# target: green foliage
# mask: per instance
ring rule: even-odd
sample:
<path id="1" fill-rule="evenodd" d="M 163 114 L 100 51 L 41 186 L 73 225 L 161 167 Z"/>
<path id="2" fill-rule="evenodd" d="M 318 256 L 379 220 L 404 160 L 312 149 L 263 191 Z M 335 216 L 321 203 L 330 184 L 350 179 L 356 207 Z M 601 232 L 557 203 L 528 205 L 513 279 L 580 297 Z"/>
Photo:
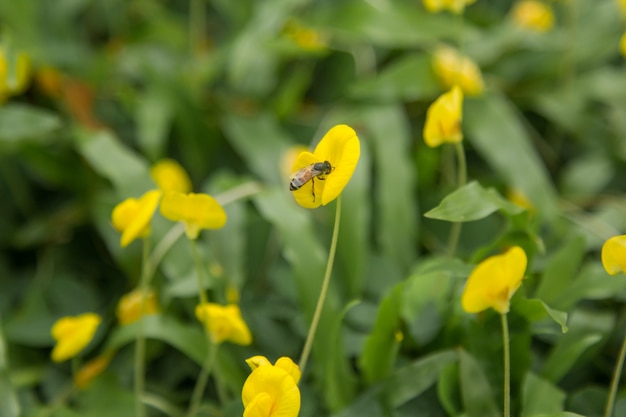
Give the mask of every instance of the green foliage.
<path id="1" fill-rule="evenodd" d="M 460 300 L 466 279 L 478 262 L 511 246 L 522 246 L 528 255 L 528 269 L 510 308 L 512 415 L 527 417 L 602 416 L 625 333 L 626 275 L 607 276 L 599 257 L 605 239 L 626 232 L 626 69 L 618 45 L 626 25 L 616 1 L 574 0 L 548 3 L 555 11 L 555 27 L 542 34 L 516 27 L 510 14 L 514 1 L 477 0 L 459 16 L 449 12 L 428 13 L 419 0 L 360 1 L 234 0 L 171 2 L 147 0 L 0 1 L 0 42 L 9 70 L 0 84 L 16 79 L 16 50 L 30 56 L 31 70 L 27 91 L 6 98 L 0 85 L 0 301 L 0 416 L 135 416 L 135 350 L 139 333 L 145 334 L 146 389 L 141 399 L 149 417 L 184 415 L 208 352 L 207 339 L 193 312 L 198 302 L 198 273 L 211 302 L 237 302 L 254 338 L 251 346 L 220 345 L 198 416 L 242 416 L 241 389 L 250 372 L 244 360 L 254 355 L 299 359 L 314 313 L 328 259 L 336 203 L 311 211 L 298 206 L 288 190 L 290 162 L 284 158 L 296 144 L 313 148 L 328 129 L 339 122 L 351 125 L 360 137 L 361 155 L 356 171 L 343 192 L 337 254 L 310 359 L 301 379 L 302 417 L 463 416 L 489 417 L 502 414 L 503 346 L 499 316 L 488 310 L 472 316 L 462 310 Z M 189 174 L 195 192 L 211 193 L 223 205 L 228 217 L 225 228 L 200 233 L 198 268 L 181 225 L 174 225 L 157 211 L 152 218 L 148 262 L 143 259 L 141 238 L 123 249 L 110 216 L 115 205 L 156 188 L 149 169 L 163 158 L 176 159 Z M 431 150 L 421 140 L 427 108 L 445 89 L 433 68 L 433 54 L 440 44 L 452 45 L 480 66 L 486 86 L 483 95 L 464 98 L 462 126 L 468 183 L 459 186 L 456 155 L 451 144 Z M 95 311 L 104 318 L 94 339 L 72 363 L 53 363 L 51 327 L 59 317 Z M 137 287 L 147 266 L 161 311 L 129 325 L 119 325 L 116 313 L 121 296 Z M 113 353 L 112 361 L 86 389 L 73 386 L 75 371 L 102 353 Z M 626 414 L 626 391 L 618 388 L 614 416 Z M 447 244 L 462 222 L 456 251 Z M 528 200 L 525 205 L 511 197 L 517 192 Z"/>

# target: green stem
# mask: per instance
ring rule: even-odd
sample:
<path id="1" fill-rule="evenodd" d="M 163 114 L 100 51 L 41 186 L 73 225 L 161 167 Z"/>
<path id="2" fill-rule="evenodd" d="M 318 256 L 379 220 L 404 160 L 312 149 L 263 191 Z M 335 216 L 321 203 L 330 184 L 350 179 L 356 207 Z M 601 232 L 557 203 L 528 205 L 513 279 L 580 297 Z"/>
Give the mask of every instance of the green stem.
<path id="1" fill-rule="evenodd" d="M 502 329 L 503 337 L 504 363 L 504 417 L 510 417 L 510 362 L 509 339 L 509 332 L 507 318 L 507 314 L 501 314 Z"/>
<path id="2" fill-rule="evenodd" d="M 210 334 L 206 325 L 202 323 L 205 334 L 208 352 L 195 386 L 193 391 L 189 409 L 186 417 L 191 417 L 195 416 L 200 406 L 201 400 L 211 372 L 217 351 L 217 344 L 212 342 Z M 196 241 L 190 239 L 196 270 L 198 289 L 199 301 L 201 305 L 208 302 L 208 298 L 205 292 L 202 280 L 202 263 L 198 251 Z"/>
<path id="3" fill-rule="evenodd" d="M 341 196 L 337 199 L 336 208 L 335 223 L 332 238 L 325 274 L 314 314 L 304 347 L 299 362 L 299 367 L 301 372 L 303 373 L 307 363 L 312 347 L 316 331 L 318 326 L 327 292 L 329 284 L 335 256 L 337 244 L 341 213 Z"/>
<path id="4" fill-rule="evenodd" d="M 617 392 L 619 381 L 621 374 L 626 354 L 626 336 L 623 341 L 619 356 L 618 361 L 615 367 L 614 372 L 611 383 L 609 395 L 606 406 L 604 417 L 612 417 L 613 413 L 615 399 Z"/>
<path id="5" fill-rule="evenodd" d="M 139 285 L 139 289 L 141 296 L 141 300 L 139 320 L 137 328 L 136 343 L 134 363 L 134 367 L 135 377 L 134 382 L 135 404 L 135 416 L 140 417 L 145 416 L 145 410 L 142 399 L 145 388 L 145 356 L 146 344 L 144 322 L 144 315 L 146 303 L 146 299 L 151 275 L 149 265 L 150 241 L 146 237 L 143 241 L 142 268 L 142 273 Z"/>
<path id="6" fill-rule="evenodd" d="M 462 141 L 454 144 L 454 147 L 457 158 L 458 165 L 457 170 L 457 180 L 458 188 L 465 186 L 467 181 L 467 167 L 464 149 Z M 447 253 L 451 258 L 455 254 L 460 236 L 462 227 L 462 222 L 456 222 L 452 224 L 449 236 L 448 243 Z"/>

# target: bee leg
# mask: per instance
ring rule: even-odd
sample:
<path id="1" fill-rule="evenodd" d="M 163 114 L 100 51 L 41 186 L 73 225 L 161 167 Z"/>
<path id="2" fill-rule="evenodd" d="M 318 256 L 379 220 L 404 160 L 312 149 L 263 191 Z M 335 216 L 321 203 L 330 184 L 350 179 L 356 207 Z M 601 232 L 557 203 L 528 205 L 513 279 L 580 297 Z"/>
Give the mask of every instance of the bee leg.
<path id="1" fill-rule="evenodd" d="M 312 178 L 312 188 L 313 202 L 315 202 L 315 178 Z"/>

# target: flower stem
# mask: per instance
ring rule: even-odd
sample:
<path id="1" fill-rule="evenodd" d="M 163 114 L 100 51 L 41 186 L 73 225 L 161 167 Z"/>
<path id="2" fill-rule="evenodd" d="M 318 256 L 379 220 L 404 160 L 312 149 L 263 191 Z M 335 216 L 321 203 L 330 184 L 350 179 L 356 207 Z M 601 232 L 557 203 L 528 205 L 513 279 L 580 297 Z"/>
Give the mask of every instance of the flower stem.
<path id="1" fill-rule="evenodd" d="M 207 355 L 193 391 L 189 409 L 187 413 L 187 417 L 191 417 L 195 416 L 200 406 L 201 400 L 209 378 L 217 352 L 217 344 L 212 342 L 210 334 L 205 324 L 202 323 L 205 334 L 207 346 Z M 205 292 L 202 280 L 202 264 L 197 247 L 196 240 L 190 239 L 196 270 L 198 289 L 199 300 L 200 304 L 204 304 L 208 302 L 208 298 Z"/>
<path id="2" fill-rule="evenodd" d="M 340 221 L 341 213 L 341 196 L 337 198 L 335 221 L 330 249 L 325 274 L 314 314 L 304 347 L 299 362 L 299 367 L 301 372 L 303 373 L 307 363 L 312 347 L 316 331 L 318 326 L 327 292 L 332 271 L 337 244 Z"/>
<path id="3" fill-rule="evenodd" d="M 458 167 L 457 168 L 457 183 L 459 188 L 465 186 L 467 181 L 467 170 L 465 154 L 462 142 L 454 143 L 455 152 L 457 156 Z M 447 252 L 450 257 L 454 256 L 457 248 L 461 232 L 462 226 L 462 222 L 456 222 L 452 224 L 449 236 Z"/>
<path id="4" fill-rule="evenodd" d="M 143 240 L 142 267 L 142 273 L 139 285 L 141 296 L 140 317 L 137 329 L 134 365 L 135 376 L 134 381 L 135 407 L 135 416 L 140 417 L 145 416 L 145 411 L 142 400 L 145 388 L 145 347 L 146 343 L 144 327 L 144 314 L 146 302 L 146 296 L 151 275 L 149 265 L 150 242 L 148 237 Z"/>
<path id="5" fill-rule="evenodd" d="M 614 408 L 614 404 L 620 377 L 622 370 L 626 353 L 626 336 L 623 341 L 619 356 L 618 361 L 615 367 L 614 372 L 611 383 L 609 395 L 606 406 L 604 417 L 612 417 Z"/>
<path id="6" fill-rule="evenodd" d="M 504 413 L 504 417 L 510 417 L 510 362 L 509 339 L 509 332 L 507 318 L 507 314 L 501 314 L 502 329 L 503 337 L 504 363 Z"/>

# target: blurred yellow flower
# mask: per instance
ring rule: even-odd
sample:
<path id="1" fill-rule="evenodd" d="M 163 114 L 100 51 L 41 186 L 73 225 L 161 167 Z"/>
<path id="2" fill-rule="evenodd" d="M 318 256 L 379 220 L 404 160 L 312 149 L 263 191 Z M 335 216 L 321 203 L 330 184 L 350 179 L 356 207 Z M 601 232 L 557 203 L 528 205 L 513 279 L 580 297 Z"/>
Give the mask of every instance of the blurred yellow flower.
<path id="1" fill-rule="evenodd" d="M 554 17 L 551 7 L 542 2 L 533 0 L 523 0 L 516 3 L 513 7 L 512 13 L 513 21 L 517 26 L 539 32 L 545 32 L 550 30 L 554 24 Z"/>
<path id="2" fill-rule="evenodd" d="M 192 186 L 190 178 L 182 166 L 177 161 L 170 159 L 164 159 L 152 166 L 150 173 L 152 178 L 160 190 L 164 192 L 174 191 L 182 193 L 187 193 L 192 190 Z"/>
<path id="3" fill-rule="evenodd" d="M 427 111 L 425 124 L 423 132 L 425 143 L 430 147 L 437 147 L 444 143 L 457 143 L 463 140 L 463 136 L 461 128 L 462 116 L 463 93 L 460 87 L 455 85 L 451 90 L 443 94 L 434 101 L 430 106 Z"/>
<path id="4" fill-rule="evenodd" d="M 86 313 L 78 316 L 69 316 L 63 317 L 56 321 L 51 330 L 52 336 L 57 343 L 52 351 L 52 360 L 56 362 L 62 362 L 75 356 L 87 346 L 91 341 L 101 321 L 101 317 L 94 313 Z"/>
<path id="5" fill-rule="evenodd" d="M 601 253 L 602 263 L 607 273 L 614 276 L 620 272 L 626 273 L 626 235 L 621 235 L 617 236 L 613 236 L 604 242 Z"/>
<path id="6" fill-rule="evenodd" d="M 163 196 L 160 207 L 161 214 L 168 219 L 174 221 L 180 221 L 185 224 L 186 232 L 189 239 L 196 239 L 202 229 L 217 229 L 221 228 L 225 225 L 227 216 L 223 208 L 212 196 L 205 194 L 170 192 Z"/>
<path id="7" fill-rule="evenodd" d="M 95 378 L 104 372 L 110 363 L 114 355 L 115 351 L 110 351 L 96 357 L 83 365 L 78 371 L 74 377 L 74 383 L 77 388 L 84 389 L 88 387 Z"/>
<path id="8" fill-rule="evenodd" d="M 473 4 L 477 0 L 423 0 L 423 4 L 427 11 L 434 13 L 438 12 L 442 10 L 446 9 L 457 14 L 462 13 L 467 5 Z"/>
<path id="9" fill-rule="evenodd" d="M 445 89 L 449 89 L 456 85 L 460 87 L 467 96 L 476 96 L 482 94 L 484 90 L 484 84 L 480 68 L 469 58 L 461 54 L 453 48 L 447 46 L 443 46 L 436 49 L 433 58 L 433 68 L 441 83 Z"/>
<path id="10" fill-rule="evenodd" d="M 622 56 L 626 57 L 626 33 L 624 33 L 621 38 L 620 44 L 620 48 Z"/>
<path id="11" fill-rule="evenodd" d="M 467 281 L 462 296 L 462 308 L 469 313 L 478 313 L 488 308 L 492 308 L 503 315 L 509 311 L 510 299 L 519 287 L 526 271 L 527 257 L 523 249 L 515 245 L 503 254 L 490 257 L 484 260 L 474 268 Z"/>
<path id="12" fill-rule="evenodd" d="M 25 91 L 29 84 L 31 71 L 30 58 L 24 52 L 19 52 L 15 55 L 12 69 L 10 66 L 9 57 L 8 57 L 4 48 L 0 45 L 0 103 L 10 96 L 17 95 Z"/>
<path id="13" fill-rule="evenodd" d="M 313 51 L 319 51 L 324 50 L 327 44 L 326 36 L 322 33 L 318 31 L 303 25 L 298 21 L 291 19 L 285 25 L 283 29 L 283 34 L 297 45 L 304 50 Z"/>
<path id="14" fill-rule="evenodd" d="M 138 320 L 142 317 L 142 302 L 143 298 L 141 289 L 136 289 L 122 296 L 118 303 L 116 313 L 118 320 L 121 325 L 125 325 L 130 324 Z M 143 315 L 150 315 L 159 313 L 160 309 L 156 295 L 156 293 L 150 288 L 145 295 L 145 300 L 143 303 Z"/>
<path id="15" fill-rule="evenodd" d="M 209 332 L 214 343 L 221 343 L 227 341 L 244 346 L 252 344 L 252 336 L 248 327 L 241 315 L 241 312 L 238 306 L 234 304 L 224 306 L 216 303 L 204 303 L 196 306 L 195 313 L 197 318 L 206 328 Z"/>
<path id="16" fill-rule="evenodd" d="M 335 126 L 328 131 L 316 147 L 313 153 L 303 152 L 298 156 L 292 167 L 293 173 L 290 186 L 297 203 L 306 208 L 316 208 L 322 205 L 326 205 L 336 199 L 350 180 L 360 158 L 360 142 L 356 132 L 350 127 L 344 124 Z M 315 171 L 313 165 L 324 165 L 328 167 L 328 172 Z"/>
<path id="17" fill-rule="evenodd" d="M 618 4 L 619 9 L 620 8 L 623 18 L 626 19 L 626 0 L 617 0 Z"/>
<path id="18" fill-rule="evenodd" d="M 520 189 L 516 188 L 510 188 L 507 193 L 507 198 L 512 202 L 518 206 L 526 209 L 530 212 L 534 212 L 535 208 L 531 201 L 528 198 Z"/>
<path id="19" fill-rule="evenodd" d="M 273 366 L 265 357 L 257 356 L 246 360 L 253 370 L 245 382 L 242 391 L 242 398 L 244 409 L 243 417 L 296 417 L 300 409 L 300 392 L 297 384 L 300 377 L 300 371 L 297 365 L 290 359 L 286 357 L 280 358 Z"/>
<path id="20" fill-rule="evenodd" d="M 118 204 L 114 209 L 112 213 L 112 222 L 115 229 L 122 233 L 120 241 L 120 246 L 125 247 L 130 244 L 133 240 L 148 236 L 150 232 L 150 222 L 159 202 L 161 196 L 161 192 L 157 190 L 153 190 L 146 193 L 138 200 L 133 198 L 129 198 Z"/>

